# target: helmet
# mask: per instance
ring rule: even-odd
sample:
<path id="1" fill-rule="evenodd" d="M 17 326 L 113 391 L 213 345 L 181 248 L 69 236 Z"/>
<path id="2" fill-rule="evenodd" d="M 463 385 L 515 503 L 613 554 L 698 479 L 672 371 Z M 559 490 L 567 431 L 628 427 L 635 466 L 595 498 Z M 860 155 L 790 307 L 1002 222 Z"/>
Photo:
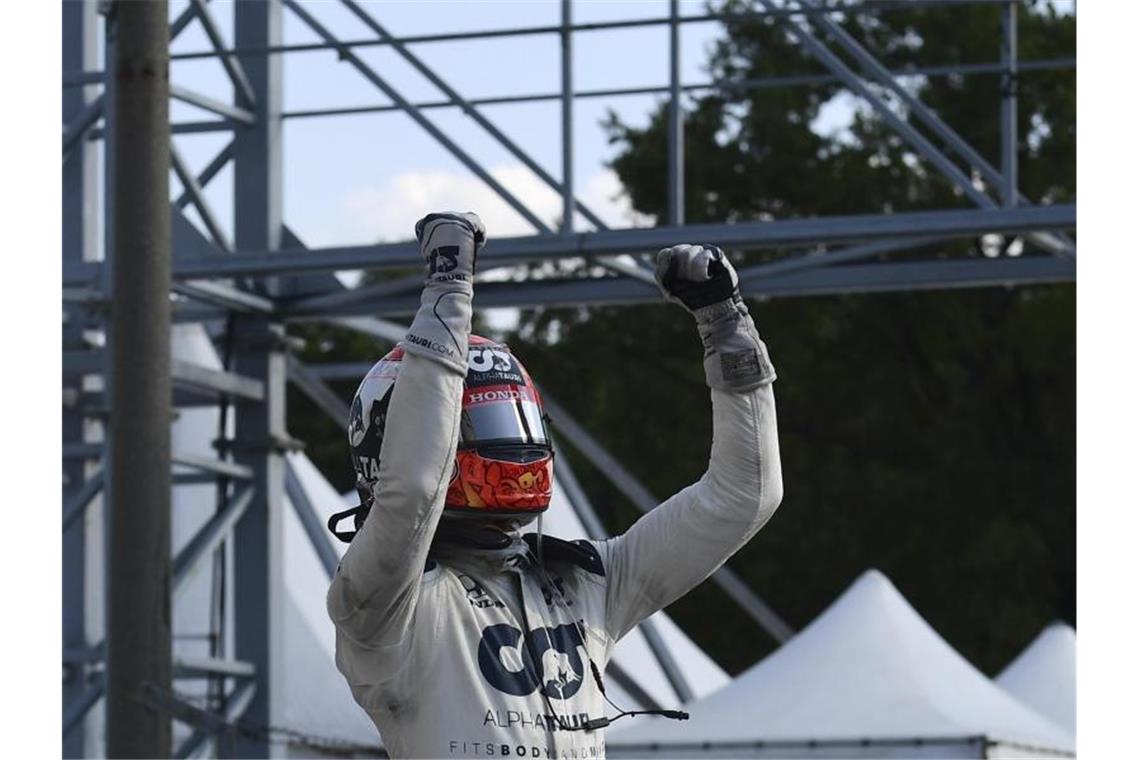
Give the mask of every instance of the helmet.
<path id="1" fill-rule="evenodd" d="M 464 385 L 458 446 L 445 501 L 445 515 L 473 514 L 485 517 L 517 519 L 541 513 L 549 507 L 553 480 L 553 452 L 539 393 L 528 372 L 507 345 L 472 335 L 468 343 L 468 370 Z M 361 383 L 352 402 L 348 434 L 358 493 L 363 505 L 355 513 L 357 530 L 362 524 L 379 477 L 380 455 L 388 409 L 405 351 L 399 345 L 371 368 Z M 330 529 L 343 540 L 346 536 L 335 530 L 330 519 Z"/>

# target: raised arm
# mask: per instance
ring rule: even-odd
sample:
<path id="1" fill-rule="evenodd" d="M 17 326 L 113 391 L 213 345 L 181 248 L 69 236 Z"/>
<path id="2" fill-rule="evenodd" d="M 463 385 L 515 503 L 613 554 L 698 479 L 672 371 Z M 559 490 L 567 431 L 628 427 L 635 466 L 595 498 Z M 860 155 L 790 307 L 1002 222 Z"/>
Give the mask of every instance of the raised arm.
<path id="1" fill-rule="evenodd" d="M 414 612 L 427 553 L 441 514 L 457 445 L 471 319 L 472 281 L 475 256 L 486 235 L 475 214 L 430 214 L 416 224 L 416 235 L 429 269 L 419 309 L 403 343 L 404 354 L 388 406 L 379 459 L 379 472 L 373 488 L 370 513 L 340 563 L 327 597 L 328 612 L 341 633 L 358 643 L 376 646 L 401 641 Z"/>
<path id="2" fill-rule="evenodd" d="M 607 603 L 607 631 L 616 641 L 644 618 L 674 601 L 713 573 L 766 523 L 782 500 L 782 485 L 773 390 L 774 371 L 740 294 L 736 274 L 722 252 L 715 247 L 682 245 L 659 252 L 657 278 L 667 298 L 684 306 L 695 316 L 704 348 L 704 363 L 713 406 L 713 438 L 708 469 L 698 480 L 642 517 L 624 534 L 599 545 L 608 580 Z"/>

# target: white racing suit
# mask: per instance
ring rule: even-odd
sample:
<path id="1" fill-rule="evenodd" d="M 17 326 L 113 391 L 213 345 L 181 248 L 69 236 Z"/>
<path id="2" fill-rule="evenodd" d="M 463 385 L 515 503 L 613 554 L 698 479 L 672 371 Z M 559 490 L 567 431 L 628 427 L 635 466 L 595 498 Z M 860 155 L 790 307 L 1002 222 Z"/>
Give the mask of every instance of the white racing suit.
<path id="1" fill-rule="evenodd" d="M 442 510 L 457 445 L 464 377 L 451 362 L 438 361 L 405 341 L 406 352 L 390 404 L 382 447 L 380 483 L 371 512 L 343 559 L 328 594 L 328 611 L 337 628 L 336 661 L 356 700 L 373 719 L 392 757 L 468 758 L 473 757 L 596 758 L 605 756 L 604 730 L 571 730 L 605 714 L 605 705 L 589 663 L 603 670 L 618 640 L 649 615 L 676 600 L 715 571 L 763 526 L 781 501 L 782 489 L 772 383 L 743 394 L 712 390 L 714 429 L 709 469 L 697 482 L 671 497 L 616 538 L 581 543 L 591 561 L 571 564 L 545 557 L 542 570 L 521 539 L 502 551 L 465 550 L 427 557 Z M 456 345 L 466 345 L 465 335 L 456 335 Z"/>

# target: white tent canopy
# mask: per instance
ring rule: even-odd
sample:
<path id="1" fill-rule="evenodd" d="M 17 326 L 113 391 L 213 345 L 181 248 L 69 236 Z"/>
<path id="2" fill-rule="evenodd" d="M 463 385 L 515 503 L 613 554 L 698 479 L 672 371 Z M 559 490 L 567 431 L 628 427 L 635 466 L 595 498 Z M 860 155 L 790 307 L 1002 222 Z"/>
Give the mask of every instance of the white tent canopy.
<path id="1" fill-rule="evenodd" d="M 1025 704 L 1074 734 L 1076 730 L 1076 634 L 1074 629 L 1065 623 L 1057 622 L 1046 627 L 995 679 L 998 685 Z"/>
<path id="2" fill-rule="evenodd" d="M 611 734 L 607 743 L 612 756 L 855 757 L 1010 757 L 1072 753 L 1072 737 L 1006 694 L 949 646 L 906 601 L 884 574 L 870 569 L 802 632 L 720 691 L 690 704 L 691 721 L 679 722 L 656 719 Z"/>

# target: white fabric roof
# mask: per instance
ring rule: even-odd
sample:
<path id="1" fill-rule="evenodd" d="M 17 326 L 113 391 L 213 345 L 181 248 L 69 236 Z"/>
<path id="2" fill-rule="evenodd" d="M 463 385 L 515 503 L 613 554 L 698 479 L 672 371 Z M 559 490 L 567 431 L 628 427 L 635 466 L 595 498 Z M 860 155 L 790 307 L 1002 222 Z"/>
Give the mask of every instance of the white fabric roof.
<path id="1" fill-rule="evenodd" d="M 1059 622 L 1047 626 L 995 679 L 996 683 L 1019 700 L 1072 733 L 1076 732 L 1076 632 L 1070 625 Z"/>
<path id="2" fill-rule="evenodd" d="M 632 727 L 613 731 L 608 742 L 612 750 L 619 744 L 783 741 L 892 740 L 922 738 L 979 737 L 1069 751 L 1074 747 L 1070 736 L 1008 695 L 951 648 L 916 612 L 882 573 L 869 569 L 839 599 L 785 645 L 719 691 L 686 707 L 692 718 L 685 723 L 652 718 Z"/>

